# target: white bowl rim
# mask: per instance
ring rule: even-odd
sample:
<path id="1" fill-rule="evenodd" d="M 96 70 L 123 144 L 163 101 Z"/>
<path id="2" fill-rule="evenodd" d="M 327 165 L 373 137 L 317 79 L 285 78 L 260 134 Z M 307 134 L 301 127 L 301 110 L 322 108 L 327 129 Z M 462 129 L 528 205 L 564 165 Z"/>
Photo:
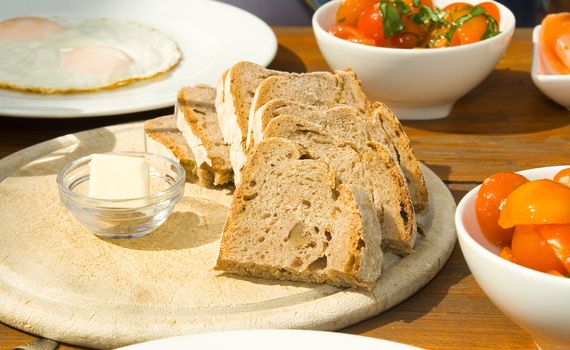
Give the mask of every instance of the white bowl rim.
<path id="1" fill-rule="evenodd" d="M 508 261 L 495 254 L 479 244 L 471 235 L 464 226 L 461 217 L 468 203 L 472 200 L 474 201 L 481 186 L 481 184 L 470 191 L 462 198 L 457 207 L 454 218 L 458 237 L 471 246 L 477 254 L 498 264 L 504 268 L 509 270 L 514 273 L 522 274 L 524 277 L 529 278 L 539 279 L 541 283 L 566 287 L 570 287 L 570 279 L 562 277 L 554 276 L 525 267 Z M 558 171 L 565 168 L 570 168 L 570 165 L 561 165 L 557 166 L 551 166 L 528 169 L 516 172 L 517 173 L 525 176 L 536 171 L 545 170 Z"/>
<path id="2" fill-rule="evenodd" d="M 516 18 L 510 9 L 502 4 L 495 1 L 490 1 L 506 12 L 512 24 L 495 36 L 491 38 L 465 45 L 441 48 L 403 49 L 384 47 L 373 46 L 355 43 L 337 37 L 331 34 L 320 25 L 318 20 L 324 11 L 331 7 L 338 5 L 342 0 L 332 0 L 321 6 L 314 12 L 312 19 L 312 25 L 314 32 L 318 31 L 320 35 L 328 35 L 332 41 L 350 48 L 358 48 L 365 51 L 374 52 L 387 52 L 398 53 L 404 55 L 427 55 L 432 54 L 435 52 L 454 52 L 491 44 L 508 35 L 511 35 L 516 25 Z"/>

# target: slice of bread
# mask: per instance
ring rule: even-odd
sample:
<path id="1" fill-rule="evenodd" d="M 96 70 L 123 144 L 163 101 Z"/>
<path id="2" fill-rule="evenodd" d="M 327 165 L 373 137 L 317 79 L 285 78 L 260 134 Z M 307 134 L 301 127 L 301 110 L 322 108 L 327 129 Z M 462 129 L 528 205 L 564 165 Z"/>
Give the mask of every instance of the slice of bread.
<path id="1" fill-rule="evenodd" d="M 229 148 L 223 141 L 214 104 L 216 91 L 212 87 L 205 85 L 197 85 L 192 87 L 183 87 L 178 92 L 177 101 L 175 110 L 176 124 L 193 153 L 199 171 L 200 181 L 208 186 L 215 185 L 224 185 L 233 180 L 233 173 L 229 158 Z"/>
<path id="2" fill-rule="evenodd" d="M 181 133 L 176 126 L 176 121 L 175 116 L 171 115 L 152 119 L 144 122 L 144 130 L 145 134 L 146 150 L 151 153 L 159 154 L 179 161 L 184 168 L 186 173 L 186 180 L 193 182 L 197 180 L 197 169 L 195 160 L 192 152 Z"/>
<path id="3" fill-rule="evenodd" d="M 379 123 L 384 131 L 392 141 L 396 149 L 399 164 L 409 184 L 416 211 L 420 212 L 428 208 L 429 202 L 429 196 L 422 170 L 419 162 L 415 156 L 408 137 L 399 121 L 390 109 L 384 104 L 376 101 L 373 105 L 373 111 L 371 114 L 373 125 L 380 130 Z"/>
<path id="4" fill-rule="evenodd" d="M 355 286 L 371 289 L 380 275 L 383 253 L 380 248 L 382 236 L 380 224 L 366 190 L 357 185 L 336 185 L 335 173 L 324 161 L 312 159 L 303 147 L 292 141 L 280 138 L 269 138 L 258 145 L 244 167 L 242 180 L 236 189 L 228 217 L 223 230 L 216 268 L 241 275 L 306 282 L 327 283 L 339 286 Z"/>
<path id="5" fill-rule="evenodd" d="M 218 82 L 215 103 L 220 128 L 223 139 L 230 147 L 230 160 L 234 169 L 241 168 L 245 162 L 245 142 L 247 133 L 249 112 L 256 88 L 265 79 L 273 75 L 285 75 L 289 73 L 266 69 L 262 66 L 251 62 L 239 62 L 224 72 Z M 234 174 L 236 183 L 239 182 L 239 172 Z"/>
<path id="6" fill-rule="evenodd" d="M 326 130 L 349 140 L 358 145 L 365 145 L 368 140 L 384 145 L 403 171 L 411 196 L 415 211 L 420 212 L 428 207 L 428 194 L 420 164 L 413 152 L 408 138 L 399 122 L 388 109 L 377 103 L 372 106 L 376 108 L 369 113 L 364 113 L 352 107 L 340 105 L 332 108 L 323 108 L 316 106 L 312 106 L 290 100 L 279 99 L 268 102 L 256 111 L 252 119 L 250 147 L 262 139 L 265 126 L 274 118 L 281 115 L 293 115 L 305 118 L 322 126 Z"/>
<path id="7" fill-rule="evenodd" d="M 412 253 L 417 233 L 416 222 L 411 198 L 403 176 L 398 166 L 385 147 L 377 143 L 370 142 L 359 149 L 353 144 L 326 131 L 323 127 L 304 118 L 293 116 L 280 116 L 271 120 L 267 125 L 264 132 L 265 138 L 278 137 L 285 138 L 295 141 L 306 148 L 311 157 L 325 162 L 334 170 L 338 183 L 359 185 L 368 191 L 383 229 L 383 247 L 397 254 L 402 255 Z"/>

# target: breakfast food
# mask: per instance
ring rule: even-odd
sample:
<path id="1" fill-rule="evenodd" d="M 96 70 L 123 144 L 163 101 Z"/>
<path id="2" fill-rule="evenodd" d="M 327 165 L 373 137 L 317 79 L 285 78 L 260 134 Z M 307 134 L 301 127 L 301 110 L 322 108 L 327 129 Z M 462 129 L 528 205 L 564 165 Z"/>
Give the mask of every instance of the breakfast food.
<path id="1" fill-rule="evenodd" d="M 540 54 L 547 72 L 553 74 L 570 74 L 570 12 L 549 14 L 542 20 L 539 41 Z"/>
<path id="2" fill-rule="evenodd" d="M 230 210 L 222 234 L 216 269 L 248 276 L 371 288 L 380 275 L 383 253 L 387 251 L 403 256 L 414 252 L 418 229 L 415 210 L 422 211 L 428 206 L 427 190 L 419 162 L 414 155 L 408 138 L 398 120 L 384 104 L 368 101 L 353 71 L 319 72 L 301 74 L 273 71 L 249 62 L 240 62 L 223 73 L 215 90 L 205 84 L 179 89 L 174 116 L 164 118 L 160 123 L 170 123 L 168 133 L 157 131 L 158 120 L 145 123 L 146 136 L 171 150 L 177 151 L 169 142 L 176 138 L 195 163 L 197 176 L 203 186 L 220 185 L 233 181 L 236 187 Z M 184 159 L 178 151 L 174 156 Z"/>
<path id="3" fill-rule="evenodd" d="M 326 72 L 317 72 L 301 74 L 272 71 L 255 64 L 242 62 L 235 65 L 224 74 L 218 85 L 217 99 L 216 106 L 224 140 L 230 145 L 230 158 L 234 173 L 234 182 L 239 183 L 241 170 L 246 159 L 246 155 L 249 124 L 256 110 L 268 101 L 278 98 L 293 99 L 303 103 L 325 106 L 332 106 L 339 103 L 349 104 L 361 109 L 368 109 L 369 101 L 362 92 L 355 74 L 349 71 L 344 72 L 338 71 L 334 74 Z"/>
<path id="4" fill-rule="evenodd" d="M 258 145 L 243 169 L 243 179 L 237 187 L 227 220 L 224 226 L 216 268 L 241 275 L 309 282 L 327 283 L 342 286 L 357 286 L 371 289 L 380 275 L 383 256 L 381 245 L 381 228 L 367 193 L 361 186 L 336 184 L 335 173 L 324 161 L 312 159 L 306 149 L 292 141 L 279 138 L 269 138 Z"/>
<path id="5" fill-rule="evenodd" d="M 15 17 L 0 22 L 0 87 L 23 91 L 43 93 L 65 93 L 91 91 L 120 86 L 137 80 L 150 78 L 170 70 L 180 62 L 181 54 L 176 43 L 170 38 L 156 29 L 137 23 L 102 18 L 84 19 L 44 18 L 34 17 Z"/>
<path id="6" fill-rule="evenodd" d="M 411 194 L 415 210 L 419 212 L 428 207 L 428 195 L 427 190 L 419 162 L 414 154 L 409 141 L 400 123 L 386 106 L 380 103 L 373 103 L 372 112 L 364 113 L 352 107 L 340 105 L 332 108 L 311 106 L 288 100 L 271 100 L 257 110 L 250 125 L 253 144 L 259 142 L 263 137 L 263 131 L 270 120 L 280 115 L 293 115 L 305 118 L 320 125 L 328 131 L 353 142 L 358 146 L 366 148 L 366 142 L 371 141 L 384 145 L 388 151 L 400 167 L 404 175 Z"/>
<path id="7" fill-rule="evenodd" d="M 214 104 L 216 90 L 208 85 L 197 85 L 197 86 L 181 88 L 178 93 L 175 112 L 176 124 L 193 153 L 196 164 L 199 170 L 198 175 L 202 184 L 206 183 L 216 185 L 223 185 L 233 181 L 233 173 L 229 158 L 229 148 L 223 141 Z"/>
<path id="8" fill-rule="evenodd" d="M 415 216 L 409 192 L 405 184 L 405 180 L 398 166 L 385 148 L 380 144 L 369 142 L 359 149 L 355 144 L 327 132 L 323 127 L 299 117 L 289 116 L 280 116 L 270 121 L 266 127 L 264 133 L 266 138 L 279 137 L 295 141 L 305 148 L 312 158 L 321 160 L 327 163 L 335 173 L 337 181 L 342 184 L 351 184 L 358 185 L 367 190 L 383 230 L 383 248 L 401 255 L 412 253 L 417 233 Z"/>
<path id="9" fill-rule="evenodd" d="M 328 31 L 333 35 L 351 42 L 374 46 L 398 48 L 436 48 L 463 45 L 484 40 L 499 34 L 500 12 L 496 4 L 492 2 L 485 2 L 475 5 L 460 2 L 450 4 L 442 9 L 436 8 L 430 0 L 344 0 L 336 13 L 336 24 Z"/>
<path id="10" fill-rule="evenodd" d="M 500 256 L 510 261 L 535 270 L 559 276 L 570 276 L 570 188 L 566 183 L 570 169 L 564 169 L 555 176 L 554 180 L 544 179 L 530 181 L 521 175 L 512 173 L 498 173 L 485 180 L 478 193 L 476 203 L 476 209 L 477 219 L 483 233 L 488 240 L 502 248 Z"/>
<path id="11" fill-rule="evenodd" d="M 144 126 L 146 148 L 148 152 L 160 154 L 169 158 L 178 160 L 185 170 L 186 176 L 186 180 L 192 182 L 196 181 L 197 173 L 196 161 L 192 152 L 182 134 L 178 129 L 176 125 L 176 120 L 175 116 L 171 115 L 157 118 L 145 121 Z M 205 187 L 214 181 L 208 173 L 204 174 L 204 172 L 200 170 L 201 178 L 201 182 Z"/>

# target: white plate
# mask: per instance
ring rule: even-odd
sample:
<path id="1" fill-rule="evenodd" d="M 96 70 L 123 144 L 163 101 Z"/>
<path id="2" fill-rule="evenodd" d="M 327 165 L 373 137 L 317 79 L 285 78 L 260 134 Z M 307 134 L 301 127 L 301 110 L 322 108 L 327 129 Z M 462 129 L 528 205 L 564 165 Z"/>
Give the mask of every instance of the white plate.
<path id="1" fill-rule="evenodd" d="M 252 14 L 232 6 L 214 1 L 198 0 L 85 0 L 81 1 L 75 0 L 0 0 L 0 20 L 17 16 L 57 16 L 71 18 L 109 18 L 136 21 L 160 30 L 174 39 L 178 43 L 184 58 L 171 74 L 163 78 L 139 82 L 124 87 L 101 92 L 61 95 L 46 95 L 21 93 L 0 89 L 0 115 L 28 117 L 82 117 L 128 113 L 172 106 L 175 101 L 177 89 L 182 86 L 203 83 L 214 85 L 223 71 L 236 62 L 246 60 L 266 66 L 271 62 L 277 51 L 276 36 L 268 25 Z"/>
<path id="2" fill-rule="evenodd" d="M 340 333 L 296 330 L 246 330 L 242 331 L 233 331 L 206 333 L 163 339 L 129 346 L 120 349 L 127 350 L 167 349 L 171 350 L 184 349 L 249 350 L 271 350 L 312 349 L 343 350 L 349 349 L 368 350 L 376 349 L 391 350 L 419 350 L 419 348 L 399 343 L 367 337 Z"/>

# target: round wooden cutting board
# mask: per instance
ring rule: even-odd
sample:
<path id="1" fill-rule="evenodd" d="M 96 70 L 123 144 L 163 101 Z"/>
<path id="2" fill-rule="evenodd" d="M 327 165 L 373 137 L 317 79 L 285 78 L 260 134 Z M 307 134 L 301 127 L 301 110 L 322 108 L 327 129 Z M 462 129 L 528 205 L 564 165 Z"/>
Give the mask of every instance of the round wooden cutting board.
<path id="1" fill-rule="evenodd" d="M 401 259 L 386 253 L 383 274 L 372 292 L 318 285 L 238 277 L 213 270 L 218 248 L 219 238 L 231 200 L 231 191 L 207 189 L 194 184 L 186 184 L 185 195 L 165 224 L 148 236 L 139 239 L 113 240 L 100 239 L 85 230 L 59 201 L 55 176 L 66 163 L 85 155 L 116 150 L 145 150 L 142 122 L 92 130 L 62 137 L 39 144 L 0 160 L 0 321 L 22 330 L 60 341 L 84 346 L 109 348 L 164 337 L 207 331 L 252 328 L 291 328 L 336 330 L 373 316 L 406 299 L 427 283 L 440 270 L 452 251 L 455 241 L 454 215 L 455 203 L 448 189 L 432 171 L 424 167 L 430 198 L 430 215 L 424 218 L 426 237 L 418 239 L 416 253 Z"/>

